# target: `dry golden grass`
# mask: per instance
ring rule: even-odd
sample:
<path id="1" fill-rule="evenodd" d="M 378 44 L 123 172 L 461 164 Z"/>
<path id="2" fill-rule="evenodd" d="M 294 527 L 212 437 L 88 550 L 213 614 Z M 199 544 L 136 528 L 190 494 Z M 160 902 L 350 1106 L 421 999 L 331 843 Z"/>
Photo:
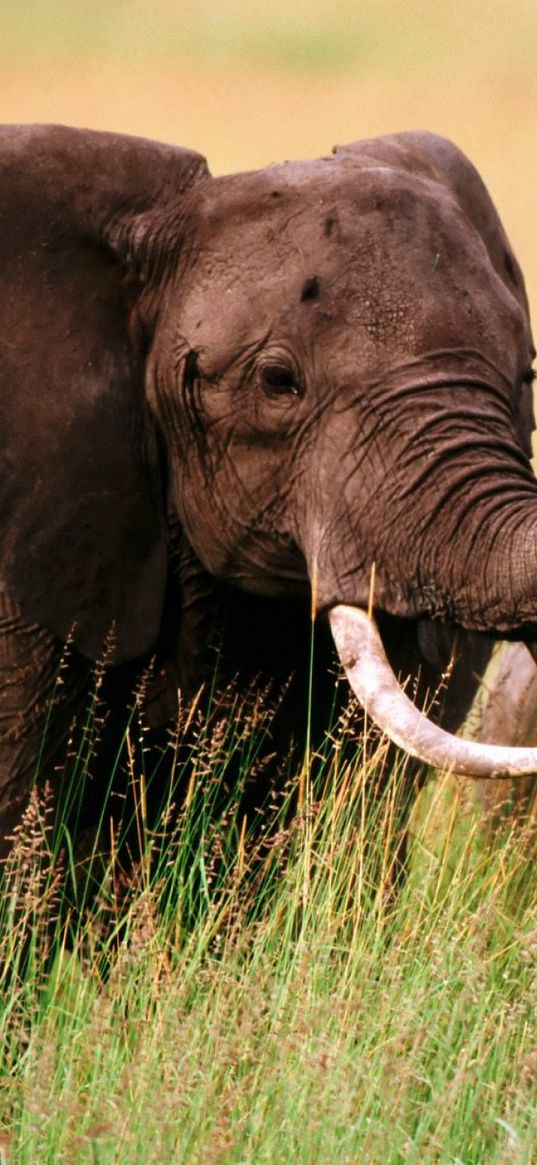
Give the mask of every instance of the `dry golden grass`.
<path id="1" fill-rule="evenodd" d="M 455 809 L 446 827 L 453 843 L 432 854 L 425 834 L 417 831 L 412 879 L 396 898 L 390 890 L 396 802 L 404 773 L 395 771 L 366 814 L 363 809 L 378 781 L 383 749 L 372 740 L 348 767 L 338 751 L 349 731 L 345 717 L 334 728 L 334 754 L 312 789 L 306 812 L 294 812 L 291 804 L 266 805 L 266 836 L 240 831 L 240 802 L 234 789 L 220 814 L 215 791 L 235 750 L 244 758 L 244 732 L 253 747 L 267 711 L 238 710 L 224 743 L 219 726 L 205 741 L 200 778 L 166 838 L 146 830 L 147 858 L 134 872 L 117 931 L 106 904 L 114 873 L 113 858 L 102 883 L 102 896 L 75 915 L 62 909 L 62 888 L 70 902 L 68 867 L 49 851 L 48 800 L 33 803 L 18 837 L 0 912 L 0 965 L 4 968 L 0 1007 L 0 1165 L 130 1165 L 133 1161 L 159 1165 L 318 1165 L 323 1162 L 376 1165 L 533 1165 L 536 1147 L 536 1056 L 534 1010 L 537 964 L 536 904 L 527 875 L 529 865 L 524 833 L 509 832 L 485 849 L 471 827 L 453 840 Z M 29 858 L 39 864 L 37 876 L 29 876 Z"/>

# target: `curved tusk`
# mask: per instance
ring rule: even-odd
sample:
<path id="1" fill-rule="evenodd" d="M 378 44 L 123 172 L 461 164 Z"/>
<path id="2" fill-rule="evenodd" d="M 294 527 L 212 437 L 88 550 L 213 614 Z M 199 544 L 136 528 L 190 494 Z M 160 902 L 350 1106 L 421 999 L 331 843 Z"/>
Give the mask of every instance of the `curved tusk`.
<path id="1" fill-rule="evenodd" d="M 525 644 L 525 645 L 531 656 L 537 665 L 537 642 L 533 641 L 532 643 L 531 641 Z"/>
<path id="2" fill-rule="evenodd" d="M 474 778 L 500 779 L 537 773 L 537 748 L 510 748 L 464 740 L 445 731 L 428 720 L 404 693 L 386 657 L 379 632 L 374 622 L 363 609 L 339 604 L 329 612 L 331 631 L 350 685 L 363 708 L 394 743 L 411 755 L 432 766 Z"/>

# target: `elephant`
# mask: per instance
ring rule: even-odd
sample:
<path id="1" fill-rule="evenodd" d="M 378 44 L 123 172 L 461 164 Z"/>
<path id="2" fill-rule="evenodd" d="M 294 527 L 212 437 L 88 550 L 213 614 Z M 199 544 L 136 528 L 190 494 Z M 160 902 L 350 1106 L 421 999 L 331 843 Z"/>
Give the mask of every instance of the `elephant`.
<path id="1" fill-rule="evenodd" d="M 230 669 L 235 674 L 306 675 L 312 612 L 318 627 L 320 685 L 331 691 L 331 639 L 358 701 L 396 744 L 423 761 L 472 776 L 503 777 L 537 771 L 537 750 L 465 741 L 454 735 L 496 638 L 532 644 L 537 636 L 537 579 L 534 574 L 537 485 L 531 469 L 533 346 L 523 277 L 486 188 L 470 161 L 449 140 L 419 130 L 338 146 L 325 158 L 274 165 L 252 172 L 213 178 L 199 153 L 115 133 L 36 125 L 0 130 L 1 379 L 0 622 L 0 832 L 6 837 L 20 817 L 37 767 L 50 769 L 87 684 L 88 670 L 105 655 L 107 673 L 120 695 L 153 655 L 163 684 L 165 716 L 172 716 L 176 691 L 194 694 L 206 675 L 208 645 L 225 612 Z M 402 690 L 403 677 L 440 675 L 457 641 L 460 653 L 443 711 L 443 727 L 424 715 Z M 59 660 L 67 642 L 74 660 L 50 757 L 40 746 Z"/>

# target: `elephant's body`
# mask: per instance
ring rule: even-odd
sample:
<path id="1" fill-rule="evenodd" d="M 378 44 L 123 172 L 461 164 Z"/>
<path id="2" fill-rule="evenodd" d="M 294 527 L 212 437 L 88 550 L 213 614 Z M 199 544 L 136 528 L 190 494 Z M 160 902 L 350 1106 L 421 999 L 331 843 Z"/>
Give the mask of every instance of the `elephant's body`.
<path id="1" fill-rule="evenodd" d="M 106 657 L 112 705 L 120 705 L 153 656 L 157 675 L 148 694 L 148 717 L 157 725 L 173 715 L 177 689 L 192 695 L 206 675 L 220 640 L 220 675 L 281 685 L 293 673 L 285 732 L 298 734 L 306 702 L 311 598 L 321 615 L 341 603 L 375 608 L 393 667 L 419 679 L 421 694 L 437 684 L 458 634 L 461 655 L 444 701 L 443 718 L 451 730 L 461 721 L 490 648 L 482 633 L 532 637 L 537 619 L 532 523 L 537 511 L 537 491 L 530 465 L 532 343 L 523 280 L 491 201 L 473 167 L 455 147 L 432 135 L 408 134 L 359 143 L 324 159 L 214 180 L 198 154 L 131 138 L 53 127 L 13 127 L 0 132 L 0 672 L 0 833 L 11 831 L 36 771 L 49 772 L 86 691 L 93 663 Z M 66 640 L 74 663 L 70 691 L 56 700 L 50 758 L 41 745 L 56 673 Z M 317 636 L 318 724 L 332 701 L 331 644 L 321 621 Z"/>

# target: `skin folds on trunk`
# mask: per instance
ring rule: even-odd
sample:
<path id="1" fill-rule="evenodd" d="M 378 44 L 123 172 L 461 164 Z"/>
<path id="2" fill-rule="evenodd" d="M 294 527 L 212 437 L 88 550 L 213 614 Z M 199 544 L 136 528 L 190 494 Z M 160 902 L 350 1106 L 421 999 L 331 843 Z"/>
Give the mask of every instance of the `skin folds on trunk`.
<path id="1" fill-rule="evenodd" d="M 401 618 L 431 617 L 455 624 L 467 630 L 527 639 L 537 635 L 537 483 L 529 461 L 517 440 L 504 398 L 487 412 L 487 401 L 476 385 L 453 382 L 446 375 L 441 387 L 398 384 L 401 399 L 397 403 L 390 384 L 370 391 L 366 406 L 349 392 L 349 407 L 338 407 L 323 428 L 314 451 L 314 473 L 305 475 L 308 501 L 299 512 L 295 535 L 308 563 L 311 578 L 314 563 L 318 580 L 317 609 L 328 609 L 342 602 L 365 607 L 369 601 L 371 564 L 375 564 L 375 607 Z M 360 417 L 360 430 L 352 420 Z"/>
<path id="2" fill-rule="evenodd" d="M 395 744 L 425 763 L 461 775 L 475 778 L 500 779 L 537 773 L 537 749 L 512 748 L 467 741 L 446 732 L 430 722 L 408 698 L 402 690 L 387 660 L 378 630 L 374 622 L 363 609 L 339 604 L 329 612 L 330 624 L 337 650 L 351 687 L 364 710 Z"/>

